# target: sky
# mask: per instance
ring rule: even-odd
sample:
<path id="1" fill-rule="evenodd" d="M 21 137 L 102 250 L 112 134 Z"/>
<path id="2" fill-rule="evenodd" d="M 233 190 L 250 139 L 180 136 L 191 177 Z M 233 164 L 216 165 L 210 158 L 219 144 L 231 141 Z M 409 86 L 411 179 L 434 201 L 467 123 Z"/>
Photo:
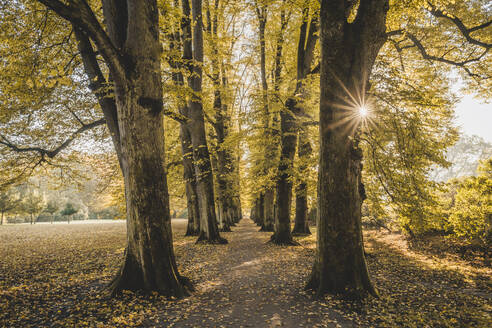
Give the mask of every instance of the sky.
<path id="1" fill-rule="evenodd" d="M 456 116 L 456 124 L 461 127 L 462 132 L 468 135 L 478 135 L 487 141 L 492 143 L 492 103 L 487 104 L 480 100 L 474 99 L 473 95 L 464 95 L 459 103 L 455 106 Z"/>

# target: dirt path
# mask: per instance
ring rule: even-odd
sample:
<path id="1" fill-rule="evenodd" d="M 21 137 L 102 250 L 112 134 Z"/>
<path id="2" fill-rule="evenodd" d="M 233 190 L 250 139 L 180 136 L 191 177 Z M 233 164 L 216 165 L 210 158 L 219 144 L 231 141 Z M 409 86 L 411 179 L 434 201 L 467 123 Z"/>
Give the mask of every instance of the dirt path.
<path id="1" fill-rule="evenodd" d="M 217 250 L 221 258 L 203 271 L 215 272 L 198 285 L 196 293 L 189 299 L 191 303 L 199 304 L 188 311 L 185 318 L 176 322 L 177 327 L 273 327 L 302 327 L 331 326 L 335 327 L 340 318 L 335 312 L 321 313 L 316 309 L 320 304 L 313 301 L 311 294 L 305 293 L 303 289 L 310 267 L 304 255 L 309 256 L 313 249 L 292 250 L 292 247 L 281 247 L 268 244 L 271 233 L 260 233 L 257 226 L 250 219 L 243 219 L 232 233 L 224 234 L 230 243 Z"/>

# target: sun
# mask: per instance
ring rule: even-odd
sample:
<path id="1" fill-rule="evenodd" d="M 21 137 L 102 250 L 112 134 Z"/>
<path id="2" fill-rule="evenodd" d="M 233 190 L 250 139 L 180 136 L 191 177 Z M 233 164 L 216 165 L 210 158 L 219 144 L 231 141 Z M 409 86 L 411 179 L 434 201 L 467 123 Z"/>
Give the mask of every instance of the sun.
<path id="1" fill-rule="evenodd" d="M 369 112 L 368 108 L 365 106 L 360 106 L 359 109 L 359 113 L 360 117 L 364 118 L 368 116 Z"/>

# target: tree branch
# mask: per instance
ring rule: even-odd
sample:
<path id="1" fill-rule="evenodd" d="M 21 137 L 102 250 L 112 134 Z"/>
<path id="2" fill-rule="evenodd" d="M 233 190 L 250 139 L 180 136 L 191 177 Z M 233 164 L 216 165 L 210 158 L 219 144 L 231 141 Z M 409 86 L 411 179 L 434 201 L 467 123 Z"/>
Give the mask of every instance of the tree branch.
<path id="1" fill-rule="evenodd" d="M 432 4 L 428 2 L 431 9 L 427 10 L 434 16 L 440 18 L 444 18 L 452 22 L 459 29 L 461 33 L 469 43 L 488 49 L 492 48 L 492 44 L 480 41 L 472 37 L 471 33 L 480 29 L 486 28 L 492 24 L 492 20 L 477 26 L 471 28 L 467 28 L 461 20 L 457 17 L 451 14 L 446 13 L 442 10 L 438 9 Z"/>
<path id="2" fill-rule="evenodd" d="M 94 13 L 85 0 L 72 0 L 68 6 L 58 0 L 36 0 L 56 13 L 61 17 L 65 19 L 86 33 L 94 42 L 110 68 L 115 78 L 119 79 L 123 79 L 125 72 L 122 57 L 119 52 L 113 44 L 97 19 Z"/>
<path id="3" fill-rule="evenodd" d="M 420 40 L 414 35 L 406 31 L 400 30 L 396 30 L 387 33 L 388 36 L 401 35 L 406 36 L 413 44 L 413 46 L 402 47 L 399 49 L 407 49 L 412 47 L 416 47 L 421 54 L 423 58 L 428 60 L 440 62 L 459 67 L 466 71 L 469 76 L 473 77 L 477 77 L 484 78 L 478 74 L 471 72 L 469 68 L 464 65 L 478 61 L 484 57 L 487 53 L 489 49 L 485 49 L 482 54 L 476 57 L 462 61 L 455 61 L 447 59 L 443 57 L 436 56 L 429 54 L 425 48 Z"/>
<path id="4" fill-rule="evenodd" d="M 15 152 L 21 153 L 26 152 L 36 152 L 40 154 L 42 162 L 45 157 L 52 158 L 56 156 L 60 152 L 73 142 L 78 135 L 84 132 L 101 125 L 105 124 L 105 119 L 101 119 L 91 123 L 82 125 L 79 129 L 75 131 L 72 135 L 61 144 L 53 150 L 49 150 L 39 147 L 21 147 L 16 145 L 11 142 L 4 136 L 0 134 L 0 143 Z"/>
<path id="5" fill-rule="evenodd" d="M 169 110 L 164 109 L 163 112 L 164 115 L 180 123 L 184 124 L 189 123 L 190 119 L 186 116 L 182 114 Z"/>

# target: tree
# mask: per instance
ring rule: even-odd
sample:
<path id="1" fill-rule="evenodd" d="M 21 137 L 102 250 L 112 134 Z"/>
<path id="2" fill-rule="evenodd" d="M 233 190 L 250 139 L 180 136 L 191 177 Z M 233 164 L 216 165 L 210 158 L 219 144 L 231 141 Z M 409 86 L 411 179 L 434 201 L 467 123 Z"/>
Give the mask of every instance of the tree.
<path id="1" fill-rule="evenodd" d="M 0 221 L 0 225 L 4 225 L 4 218 L 5 214 L 15 209 L 19 204 L 19 200 L 13 195 L 12 191 L 8 190 L 6 191 L 0 191 L 0 212 L 1 216 Z"/>
<path id="2" fill-rule="evenodd" d="M 393 12 L 388 16 L 389 2 L 384 0 L 378 1 L 322 1 L 320 16 L 321 27 L 320 92 L 320 148 L 318 190 L 318 228 L 317 251 L 313 268 L 307 287 L 315 289 L 319 295 L 327 292 L 348 294 L 358 298 L 368 294 L 376 295 L 376 291 L 370 280 L 364 257 L 363 243 L 360 219 L 362 202 L 366 195 L 361 179 L 362 155 L 359 143 L 360 139 L 361 108 L 367 106 L 368 83 L 377 56 L 388 37 L 400 54 L 405 50 L 416 51 L 425 60 L 457 66 L 480 88 L 485 87 L 476 82 L 491 76 L 481 63 L 492 45 L 475 37 L 471 33 L 483 32 L 491 21 L 468 28 L 458 16 L 436 7 L 432 2 L 416 2 L 408 8 L 392 4 Z M 431 38 L 437 49 L 451 45 L 444 55 L 435 55 L 423 43 L 421 38 L 426 35 L 429 15 L 446 22 L 437 26 L 439 33 L 433 32 Z M 480 6 L 474 7 L 467 4 L 450 2 L 450 7 L 458 12 L 468 12 L 480 16 Z M 402 23 L 401 19 L 404 9 L 413 17 L 415 24 Z M 456 28 L 466 42 L 456 41 L 455 34 L 445 29 Z M 451 46 L 456 42 L 462 42 L 468 51 Z M 386 24 L 397 28 L 386 33 Z M 423 4 L 426 10 L 419 10 Z"/>
<path id="3" fill-rule="evenodd" d="M 66 216 L 67 218 L 67 222 L 70 223 L 70 218 L 71 220 L 72 215 L 76 214 L 78 211 L 71 202 L 67 202 L 65 205 L 65 206 L 60 213 L 62 216 Z"/>
<path id="4" fill-rule="evenodd" d="M 35 223 L 36 222 L 34 218 L 36 216 L 41 212 L 44 206 L 44 202 L 43 198 L 32 190 L 29 190 L 23 197 L 21 205 L 22 211 L 30 215 L 30 223 L 31 225 Z"/>
<path id="5" fill-rule="evenodd" d="M 58 211 L 59 207 L 58 203 L 53 200 L 49 200 L 44 210 L 44 212 L 48 213 L 50 216 L 50 222 L 52 225 L 54 217 L 54 213 L 55 213 Z"/>
<path id="6" fill-rule="evenodd" d="M 352 294 L 357 298 L 369 293 L 376 296 L 376 291 L 370 280 L 364 256 L 361 226 L 361 207 L 364 195 L 361 179 L 361 152 L 358 146 L 357 137 L 350 128 L 340 123 L 347 120 L 347 113 L 340 108 L 356 112 L 361 103 L 352 104 L 346 100 L 350 97 L 364 97 L 367 84 L 376 56 L 386 40 L 386 14 L 389 6 L 387 0 L 361 1 L 354 20 L 349 23 L 347 13 L 351 12 L 355 3 L 348 1 L 322 1 L 320 15 L 320 37 L 321 51 L 320 88 L 321 92 L 320 107 L 320 149 L 318 187 L 317 251 L 311 275 L 307 287 L 315 290 L 319 295 L 327 292 Z"/>
<path id="7" fill-rule="evenodd" d="M 104 0 L 102 6 L 106 30 L 104 30 L 90 6 L 84 1 L 73 1 L 66 4 L 56 0 L 38 0 L 72 25 L 86 73 L 92 82 L 90 86 L 95 94 L 104 115 L 104 119 L 113 141 L 125 182 L 128 240 L 124 263 L 111 285 L 113 294 L 124 289 L 154 291 L 165 295 L 182 296 L 187 294 L 187 282 L 178 272 L 173 250 L 164 152 L 163 97 L 161 74 L 161 46 L 159 40 L 159 19 L 157 1 L 126 1 Z M 99 64 L 98 53 L 102 57 L 109 73 L 106 78 Z M 114 85 L 114 98 L 110 92 L 106 85 Z"/>

